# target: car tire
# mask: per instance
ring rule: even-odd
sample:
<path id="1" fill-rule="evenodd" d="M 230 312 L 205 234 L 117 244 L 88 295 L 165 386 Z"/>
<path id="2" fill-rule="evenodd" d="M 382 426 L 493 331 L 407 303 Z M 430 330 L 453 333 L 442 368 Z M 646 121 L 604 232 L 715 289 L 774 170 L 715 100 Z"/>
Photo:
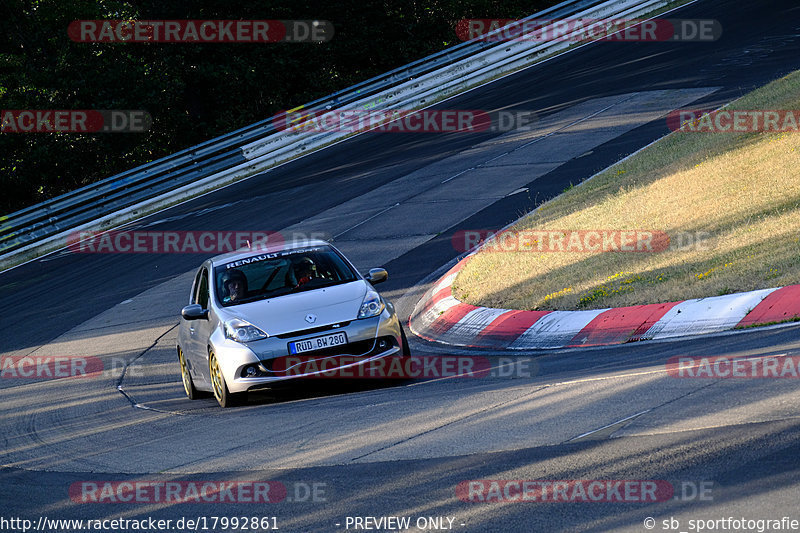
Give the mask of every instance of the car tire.
<path id="1" fill-rule="evenodd" d="M 410 357 L 410 349 L 406 334 L 401 323 L 400 326 L 402 345 L 402 357 Z"/>
<path id="2" fill-rule="evenodd" d="M 230 393 L 221 370 L 214 351 L 209 348 L 209 372 L 214 396 L 221 407 L 226 408 L 240 405 L 243 401 L 247 393 Z"/>
<path id="3" fill-rule="evenodd" d="M 181 348 L 178 346 L 178 356 L 182 380 L 183 386 L 187 397 L 191 400 L 195 400 L 201 397 L 201 393 L 195 388 L 191 375 L 186 364 L 185 357 Z"/>

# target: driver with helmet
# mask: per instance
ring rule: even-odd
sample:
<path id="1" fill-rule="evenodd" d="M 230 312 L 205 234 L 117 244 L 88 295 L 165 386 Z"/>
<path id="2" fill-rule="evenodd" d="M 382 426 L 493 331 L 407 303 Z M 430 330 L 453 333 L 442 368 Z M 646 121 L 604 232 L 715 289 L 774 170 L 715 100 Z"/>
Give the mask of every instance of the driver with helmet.
<path id="1" fill-rule="evenodd" d="M 300 287 L 306 284 L 312 279 L 319 277 L 315 263 L 308 257 L 304 257 L 298 262 L 293 265 L 294 273 L 297 283 L 295 287 Z"/>
<path id="2" fill-rule="evenodd" d="M 223 302 L 235 302 L 244 299 L 247 293 L 247 279 L 243 272 L 237 269 L 230 269 L 223 273 L 222 277 L 223 295 Z"/>

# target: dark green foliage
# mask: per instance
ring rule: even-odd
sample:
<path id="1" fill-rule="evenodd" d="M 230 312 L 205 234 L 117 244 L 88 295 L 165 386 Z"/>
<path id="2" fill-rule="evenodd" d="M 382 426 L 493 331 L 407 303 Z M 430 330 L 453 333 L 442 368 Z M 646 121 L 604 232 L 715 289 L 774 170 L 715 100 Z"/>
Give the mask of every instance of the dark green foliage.
<path id="1" fill-rule="evenodd" d="M 307 102 L 458 43 L 454 28 L 461 18 L 518 18 L 557 3 L 552 0 L 387 0 L 380 2 L 341 0 L 245 0 L 237 2 L 220 0 L 0 0 L 0 109 L 141 109 L 150 112 L 154 123 L 147 133 L 100 134 L 50 133 L 0 133 L 0 213 L 8 213 L 185 148 Z M 332 42 L 319 44 L 148 44 L 76 43 L 67 38 L 67 25 L 79 19 L 322 19 L 332 21 L 336 31 Z"/>

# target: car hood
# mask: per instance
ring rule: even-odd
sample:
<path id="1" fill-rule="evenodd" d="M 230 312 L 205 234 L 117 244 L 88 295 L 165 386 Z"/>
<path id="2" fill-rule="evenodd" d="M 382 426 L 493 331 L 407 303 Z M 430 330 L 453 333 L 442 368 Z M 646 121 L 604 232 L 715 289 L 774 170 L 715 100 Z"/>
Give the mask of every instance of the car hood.
<path id="1" fill-rule="evenodd" d="M 356 319 L 368 287 L 364 280 L 277 297 L 226 308 L 220 317 L 224 319 L 236 317 L 247 321 L 273 336 Z M 307 315 L 315 315 L 316 319 L 312 323 L 306 320 Z"/>

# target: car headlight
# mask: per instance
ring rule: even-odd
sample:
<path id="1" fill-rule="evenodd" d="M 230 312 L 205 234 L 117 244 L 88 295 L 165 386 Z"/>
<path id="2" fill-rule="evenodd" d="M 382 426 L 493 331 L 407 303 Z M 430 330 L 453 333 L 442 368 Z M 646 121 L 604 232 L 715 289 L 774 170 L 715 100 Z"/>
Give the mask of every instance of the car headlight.
<path id="1" fill-rule="evenodd" d="M 385 307 L 385 305 L 378 293 L 373 290 L 368 290 L 361 305 L 357 318 L 360 319 L 373 317 L 381 314 Z"/>
<path id="2" fill-rule="evenodd" d="M 240 319 L 231 319 L 224 323 L 225 334 L 226 338 L 242 343 L 251 342 L 269 337 L 266 333 L 248 322 Z"/>

